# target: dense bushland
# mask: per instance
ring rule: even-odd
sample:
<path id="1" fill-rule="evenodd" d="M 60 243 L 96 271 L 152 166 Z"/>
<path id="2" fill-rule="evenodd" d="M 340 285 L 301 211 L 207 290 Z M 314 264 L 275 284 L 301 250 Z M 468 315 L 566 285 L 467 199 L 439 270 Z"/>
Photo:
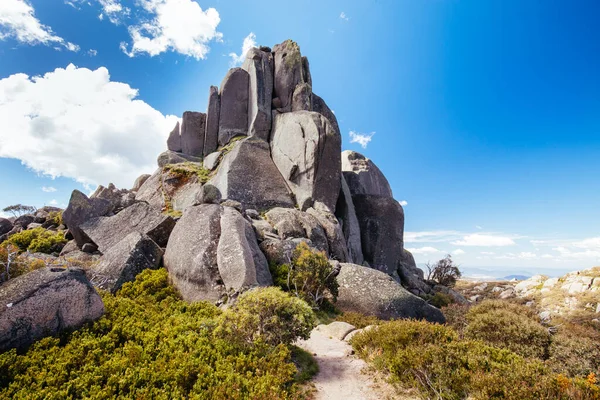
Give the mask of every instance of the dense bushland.
<path id="1" fill-rule="evenodd" d="M 302 362 L 294 362 L 289 342 L 295 339 L 294 335 L 302 336 L 312 327 L 311 308 L 298 299 L 273 288 L 254 290 L 242 296 L 236 308 L 240 320 L 230 311 L 222 311 L 206 302 L 189 304 L 181 300 L 174 288 L 169 285 L 167 271 L 160 269 L 143 271 L 134 282 L 125 284 L 116 296 L 102 293 L 107 313 L 92 325 L 58 338 L 46 338 L 33 345 L 26 353 L 19 355 L 13 350 L 0 355 L 0 398 L 9 399 L 125 398 L 136 399 L 144 398 L 163 399 L 181 398 L 204 399 L 277 399 L 296 398 L 299 394 L 296 382 L 299 376 L 306 380 L 306 374 L 298 373 L 296 365 L 311 365 L 305 354 L 301 354 Z M 296 326 L 293 332 L 284 334 L 284 325 Z M 247 333 L 239 336 L 224 334 L 231 331 Z M 240 325 L 229 331 L 230 323 L 240 321 Z M 269 334 L 255 333 L 268 326 Z M 260 310 L 258 304 L 272 304 Z M 301 317 L 289 315 L 299 310 Z"/>
<path id="2" fill-rule="evenodd" d="M 501 301 L 487 301 L 471 308 L 454 305 L 444 309 L 448 322 L 445 326 L 419 321 L 399 321 L 383 322 L 376 328 L 356 335 L 352 340 L 352 344 L 359 355 L 371 363 L 377 369 L 389 373 L 390 380 L 402 390 L 417 389 L 422 398 L 460 399 L 488 399 L 492 398 L 521 400 L 534 399 L 600 399 L 600 389 L 597 378 L 600 374 L 600 362 L 597 330 L 569 323 L 552 329 L 539 323 L 539 318 L 528 307 Z"/>

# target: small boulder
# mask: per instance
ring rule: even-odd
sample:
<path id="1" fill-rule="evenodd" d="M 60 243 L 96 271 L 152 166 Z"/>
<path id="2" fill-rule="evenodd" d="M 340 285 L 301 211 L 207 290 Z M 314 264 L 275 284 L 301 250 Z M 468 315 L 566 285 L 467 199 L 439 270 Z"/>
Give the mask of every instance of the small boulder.
<path id="1" fill-rule="evenodd" d="M 92 219 L 83 224 L 81 228 L 87 237 L 97 245 L 99 250 L 104 253 L 132 232 L 136 232 L 147 235 L 149 237 L 162 247 L 166 246 L 170 234 L 176 222 L 169 216 L 164 215 L 146 203 L 140 202 L 127 208 L 116 215 L 111 217 L 100 217 Z"/>
<path id="2" fill-rule="evenodd" d="M 221 151 L 215 151 L 206 156 L 205 157 L 203 161 L 203 167 L 208 170 L 214 170 L 217 166 L 222 153 Z"/>
<path id="3" fill-rule="evenodd" d="M 356 327 L 348 323 L 341 321 L 336 321 L 326 325 L 322 324 L 318 325 L 315 329 L 320 332 L 326 336 L 339 340 L 344 340 L 347 335 L 351 332 L 356 330 Z"/>
<path id="4" fill-rule="evenodd" d="M 0 218 L 0 236 L 1 236 L 9 232 L 13 229 L 13 223 L 9 220 L 5 218 Z"/>
<path id="5" fill-rule="evenodd" d="M 48 335 L 54 335 L 65 329 L 76 329 L 87 323 L 100 318 L 104 312 L 104 306 L 102 300 L 86 277 L 84 271 L 79 269 L 42 268 L 10 280 L 0 287 L 0 352 L 13 348 L 24 349 L 36 341 Z"/>
<path id="6" fill-rule="evenodd" d="M 341 270 L 337 278 L 339 285 L 339 294 L 336 305 L 340 310 L 357 312 L 367 315 L 373 315 L 383 319 L 411 318 L 424 319 L 432 322 L 445 323 L 445 318 L 440 310 L 428 304 L 422 299 L 410 293 L 388 275 L 384 273 L 370 268 L 352 264 L 342 264 Z"/>
<path id="7" fill-rule="evenodd" d="M 93 269 L 92 283 L 96 286 L 109 291 L 114 294 L 121 288 L 124 283 L 133 281 L 138 274 L 146 269 L 155 269 L 159 267 L 163 253 L 160 247 L 150 238 L 137 232 L 132 232 L 115 245 L 110 248 L 101 258 L 99 262 Z"/>
<path id="8" fill-rule="evenodd" d="M 81 249 L 83 252 L 91 254 L 96 252 L 98 249 L 97 245 L 96 245 L 92 243 L 85 243 L 81 248 Z"/>
<path id="9" fill-rule="evenodd" d="M 266 219 L 273 227 L 277 233 L 280 239 L 285 240 L 285 239 L 304 238 L 309 239 L 314 247 L 329 254 L 329 247 L 326 233 L 317 218 L 307 213 L 291 208 L 282 208 L 278 207 L 270 210 L 265 214 Z"/>
<path id="10" fill-rule="evenodd" d="M 35 218 L 34 216 L 29 214 L 25 214 L 20 216 L 16 218 L 13 224 L 14 226 L 18 226 L 24 229 L 28 228 L 29 224 L 34 223 Z"/>
<path id="11" fill-rule="evenodd" d="M 133 192 L 137 192 L 141 187 L 151 176 L 150 174 L 142 174 L 136 179 L 133 186 L 131 190 Z"/>
<path id="12" fill-rule="evenodd" d="M 68 228 L 70 233 L 80 247 L 92 240 L 84 233 L 80 226 L 91 219 L 106 215 L 112 208 L 111 204 L 108 200 L 100 198 L 95 198 L 91 199 L 78 190 L 73 190 L 68 206 L 63 213 L 62 218 Z"/>

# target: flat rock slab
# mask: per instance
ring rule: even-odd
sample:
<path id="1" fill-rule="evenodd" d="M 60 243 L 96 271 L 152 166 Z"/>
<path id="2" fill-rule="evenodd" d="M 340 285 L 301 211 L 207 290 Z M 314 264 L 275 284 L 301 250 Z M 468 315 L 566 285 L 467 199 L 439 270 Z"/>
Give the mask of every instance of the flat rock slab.
<path id="1" fill-rule="evenodd" d="M 365 373 L 368 366 L 362 359 L 352 355 L 352 347 L 346 342 L 332 338 L 315 329 L 308 340 L 296 342 L 298 346 L 313 354 L 319 366 L 319 372 L 312 380 L 316 389 L 314 399 L 319 400 L 379 400 L 395 398 L 393 389 L 384 382 L 375 382 L 374 378 Z"/>
<path id="2" fill-rule="evenodd" d="M 326 325 L 322 324 L 318 325 L 315 329 L 327 336 L 339 340 L 343 340 L 350 333 L 356 329 L 356 327 L 348 323 L 341 321 L 336 321 Z"/>

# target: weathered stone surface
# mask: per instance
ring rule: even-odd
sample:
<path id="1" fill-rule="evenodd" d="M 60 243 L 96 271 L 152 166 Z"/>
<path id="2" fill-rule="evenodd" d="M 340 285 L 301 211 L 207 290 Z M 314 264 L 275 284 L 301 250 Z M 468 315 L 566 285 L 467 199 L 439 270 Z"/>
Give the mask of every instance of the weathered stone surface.
<path id="1" fill-rule="evenodd" d="M 131 191 L 137 192 L 146 181 L 147 179 L 151 177 L 151 175 L 149 174 L 143 174 L 139 176 L 134 183 L 133 187 L 132 187 Z"/>
<path id="2" fill-rule="evenodd" d="M 251 224 L 255 231 L 257 239 L 260 242 L 268 238 L 278 238 L 278 237 L 273 227 L 265 220 L 258 218 L 256 219 L 251 219 Z"/>
<path id="3" fill-rule="evenodd" d="M 182 144 L 180 132 L 180 125 L 179 120 L 176 124 L 176 125 L 172 131 L 171 131 L 167 140 L 167 149 L 174 152 L 182 152 Z"/>
<path id="4" fill-rule="evenodd" d="M 265 216 L 267 220 L 273 227 L 282 241 L 286 239 L 303 238 L 309 239 L 314 247 L 329 254 L 329 247 L 326 233 L 317 218 L 307 213 L 291 208 L 281 208 L 277 207 L 268 211 Z"/>
<path id="5" fill-rule="evenodd" d="M 339 125 L 337 119 L 335 115 L 322 98 L 312 92 L 311 101 L 312 111 L 316 112 L 322 115 L 327 118 L 337 132 L 340 132 Z"/>
<path id="6" fill-rule="evenodd" d="M 370 266 L 376 269 L 387 273 L 399 280 L 397 270 L 403 255 L 404 212 L 400 204 L 391 197 L 385 197 L 360 194 L 352 196 L 358 221 L 360 226 L 363 256 Z"/>
<path id="7" fill-rule="evenodd" d="M 303 81 L 303 66 L 300 49 L 297 43 L 287 39 L 285 42 L 274 46 L 273 50 L 274 60 L 274 93 L 273 97 L 278 99 L 278 104 L 273 103 L 280 111 L 285 112 L 291 111 L 293 93 L 297 85 Z"/>
<path id="8" fill-rule="evenodd" d="M 104 253 L 131 233 L 136 232 L 147 235 L 149 237 L 162 247 L 166 246 L 170 234 L 176 222 L 170 217 L 164 215 L 147 203 L 139 202 L 125 209 L 115 216 L 109 217 L 100 217 L 91 219 L 82 225 L 81 228 L 86 235 L 96 244 L 101 252 Z"/>
<path id="9" fill-rule="evenodd" d="M 294 205 L 284 179 L 270 157 L 269 146 L 266 142 L 256 138 L 248 138 L 239 141 L 231 151 L 223 157 L 216 174 L 208 183 L 218 189 L 223 199 L 231 199 L 241 202 L 245 207 L 260 210 L 268 209 L 276 206 L 293 207 Z"/>
<path id="10" fill-rule="evenodd" d="M 310 85 L 306 83 L 299 83 L 296 87 L 293 93 L 292 102 L 292 111 L 312 111 L 311 100 L 311 93 L 312 89 Z"/>
<path id="11" fill-rule="evenodd" d="M 328 337 L 334 338 L 338 340 L 344 340 L 347 335 L 352 331 L 356 330 L 356 327 L 348 323 L 341 321 L 336 321 L 326 325 L 322 324 L 318 325 L 315 329 L 323 334 Z"/>
<path id="12" fill-rule="evenodd" d="M 220 276 L 227 290 L 239 291 L 251 287 L 273 285 L 266 259 L 259 247 L 251 224 L 236 210 L 230 207 L 223 207 L 220 223 L 221 233 L 217 249 L 217 263 Z"/>
<path id="13" fill-rule="evenodd" d="M 205 156 L 203 163 L 204 168 L 209 170 L 213 170 L 217 167 L 218 163 L 219 160 L 222 153 L 221 151 L 211 152 L 210 154 Z"/>
<path id="14" fill-rule="evenodd" d="M 303 81 L 312 87 L 312 79 L 310 71 L 309 61 L 307 57 L 306 56 L 302 56 L 302 73 L 303 71 L 302 79 Z"/>
<path id="15" fill-rule="evenodd" d="M 75 329 L 88 322 L 98 319 L 104 312 L 103 302 L 90 283 L 81 269 L 43 268 L 13 279 L 0 286 L 0 351 L 12 348 L 24 349 L 35 341 L 49 335 L 55 334 L 65 329 Z"/>
<path id="16" fill-rule="evenodd" d="M 324 230 L 327 238 L 329 251 L 329 258 L 342 262 L 348 262 L 349 260 L 347 245 L 342 230 L 341 225 L 333 214 L 329 212 L 316 210 L 313 208 L 309 208 L 306 212 L 316 218 Z"/>
<path id="17" fill-rule="evenodd" d="M 5 234 L 6 233 L 10 232 L 13 227 L 13 226 L 12 222 L 5 218 L 0 218 L 0 236 Z"/>
<path id="18" fill-rule="evenodd" d="M 162 168 L 158 168 L 140 187 L 137 191 L 135 199 L 138 201 L 146 202 L 160 210 L 164 207 L 165 203 L 164 199 L 164 195 L 162 189 L 162 176 L 163 172 Z"/>
<path id="19" fill-rule="evenodd" d="M 197 162 L 201 163 L 202 159 L 198 157 L 192 156 L 187 154 L 172 152 L 174 151 L 165 151 L 158 156 L 157 160 L 157 164 L 159 167 L 163 167 L 169 164 L 175 164 L 187 162 Z"/>
<path id="20" fill-rule="evenodd" d="M 386 319 L 408 318 L 425 319 L 431 322 L 445 323 L 445 318 L 440 310 L 428 304 L 422 299 L 410 293 L 388 275 L 380 271 L 352 264 L 343 264 L 337 279 L 339 286 L 339 294 L 336 305 L 340 310 L 358 312 L 367 315 L 374 315 L 379 318 Z"/>
<path id="21" fill-rule="evenodd" d="M 209 90 L 209 94 L 207 111 L 205 136 L 204 143 L 204 151 L 203 153 L 205 157 L 209 154 L 217 150 L 218 144 L 219 121 L 220 113 L 220 102 L 219 89 L 215 86 L 211 86 Z"/>
<path id="22" fill-rule="evenodd" d="M 83 252 L 91 254 L 97 251 L 98 251 L 98 246 L 92 243 L 85 243 L 81 248 L 81 249 Z"/>
<path id="23" fill-rule="evenodd" d="M 23 228 L 23 229 L 27 229 L 27 228 L 30 224 L 34 222 L 35 218 L 33 215 L 27 214 L 26 215 L 22 215 L 16 218 L 14 222 L 14 226 L 19 226 Z"/>
<path id="24" fill-rule="evenodd" d="M 222 207 L 214 204 L 201 204 L 187 209 L 173 230 L 164 255 L 164 264 L 169 272 L 170 278 L 186 301 L 200 301 L 204 300 L 216 302 L 225 294 L 225 287 L 219 273 L 217 262 L 217 250 L 219 239 L 221 233 L 220 222 Z"/>
<path id="25" fill-rule="evenodd" d="M 73 252 L 79 250 L 79 248 L 74 240 L 70 240 L 72 241 L 67 242 L 65 246 L 63 248 L 60 253 L 60 256 L 63 256 Z"/>
<path id="26" fill-rule="evenodd" d="M 392 197 L 392 191 L 386 178 L 376 165 L 369 159 L 354 151 L 347 150 L 342 153 L 342 170 L 350 189 L 352 195 L 360 194 L 375 195 L 379 196 Z"/>
<path id="27" fill-rule="evenodd" d="M 181 141 L 182 153 L 188 155 L 195 157 L 202 158 L 204 149 L 204 141 L 206 126 L 206 113 L 187 111 L 183 113 L 181 128 Z"/>
<path id="28" fill-rule="evenodd" d="M 219 128 L 218 139 L 219 145 L 223 146 L 227 144 L 233 137 L 241 135 L 247 135 L 248 129 L 248 113 L 249 91 L 249 73 L 240 68 L 232 68 L 226 75 L 221 84 L 220 92 L 221 106 L 219 120 Z"/>
<path id="29" fill-rule="evenodd" d="M 280 264 L 290 263 L 294 251 L 299 244 L 303 242 L 314 248 L 311 241 L 304 238 L 300 238 L 284 240 L 273 238 L 267 238 L 261 242 L 260 241 L 259 247 L 267 259 L 268 263 Z"/>
<path id="30" fill-rule="evenodd" d="M 137 275 L 145 269 L 155 269 L 159 267 L 163 253 L 160 247 L 150 238 L 137 232 L 132 232 L 111 248 L 101 257 L 100 261 L 93 269 L 91 282 L 96 286 L 114 293 L 120 289 L 124 283 L 133 281 Z"/>
<path id="31" fill-rule="evenodd" d="M 123 189 L 119 190 L 112 184 L 108 184 L 110 185 L 106 187 L 99 185 L 95 192 L 90 196 L 90 199 L 100 198 L 109 201 L 111 205 L 110 213 L 118 213 L 123 209 L 132 205 L 135 201 L 135 194 L 127 189 Z"/>
<path id="32" fill-rule="evenodd" d="M 422 270 L 417 267 L 413 255 L 407 249 L 403 249 L 400 257 L 397 271 L 403 286 L 411 290 L 416 290 L 419 295 L 422 295 L 431 291 L 431 287 L 424 281 L 424 274 Z M 443 292 L 452 296 L 454 295 L 447 292 Z"/>
<path id="33" fill-rule="evenodd" d="M 90 219 L 105 215 L 111 210 L 111 205 L 109 201 L 99 198 L 89 199 L 85 194 L 75 189 L 72 193 L 68 206 L 63 213 L 62 218 L 76 242 L 80 247 L 91 240 L 82 230 L 80 226 Z"/>
<path id="34" fill-rule="evenodd" d="M 338 196 L 341 183 L 340 179 L 341 159 L 340 161 L 341 139 L 339 133 L 334 130 L 328 120 L 318 113 L 303 111 L 275 115 L 270 145 L 273 161 L 283 176 L 295 196 L 297 203 L 302 210 L 312 207 L 334 211 Z"/>
<path id="35" fill-rule="evenodd" d="M 274 63 L 272 53 L 262 51 L 257 48 L 252 48 L 247 54 L 242 68 L 249 73 L 249 92 L 248 115 L 248 135 L 257 137 L 264 140 L 268 141 L 271 128 L 271 107 L 273 88 L 273 77 Z"/>
<path id="36" fill-rule="evenodd" d="M 341 177 L 341 188 L 336 207 L 335 213 L 340 222 L 341 228 L 344 235 L 347 247 L 348 261 L 352 263 L 362 265 L 364 261 L 362 250 L 360 227 L 356 214 L 350 191 L 343 175 Z"/>

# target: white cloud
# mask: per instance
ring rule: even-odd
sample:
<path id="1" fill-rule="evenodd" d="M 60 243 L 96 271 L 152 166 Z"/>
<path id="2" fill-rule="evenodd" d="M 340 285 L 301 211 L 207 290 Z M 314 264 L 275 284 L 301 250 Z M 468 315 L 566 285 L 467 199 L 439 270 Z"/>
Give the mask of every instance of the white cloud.
<path id="1" fill-rule="evenodd" d="M 504 236 L 497 236 L 489 234 L 472 234 L 462 237 L 464 239 L 451 242 L 451 244 L 463 246 L 507 246 L 516 245 L 512 238 Z"/>
<path id="2" fill-rule="evenodd" d="M 97 50 L 91 49 L 87 52 L 88 55 L 93 57 L 97 55 Z"/>
<path id="3" fill-rule="evenodd" d="M 416 248 L 407 248 L 407 250 L 411 252 L 413 254 L 427 254 L 444 253 L 444 251 L 439 250 L 433 247 L 425 246 L 426 247 Z"/>
<path id="4" fill-rule="evenodd" d="M 151 56 L 155 56 L 170 50 L 198 59 L 204 59 L 209 51 L 208 43 L 213 40 L 220 41 L 223 35 L 216 30 L 220 20 L 219 13 L 213 7 L 203 11 L 197 2 L 190 0 L 139 0 L 142 8 L 153 17 L 149 20 L 128 28 L 132 41 L 131 50 L 128 50 L 129 44 L 122 42 L 120 47 L 130 58 L 140 53 L 146 53 Z"/>
<path id="5" fill-rule="evenodd" d="M 479 230 L 482 230 L 483 228 L 481 226 L 477 225 L 474 227 Z"/>
<path id="6" fill-rule="evenodd" d="M 456 255 L 460 255 L 465 254 L 465 251 L 461 249 L 457 249 L 453 251 L 452 250 L 452 254 Z"/>
<path id="7" fill-rule="evenodd" d="M 49 45 L 54 44 L 75 52 L 79 50 L 79 46 L 66 41 L 59 36 L 55 35 L 51 28 L 42 24 L 35 16 L 35 9 L 25 0 L 0 0 L 0 40 L 8 38 L 13 38 L 21 43 L 32 45 L 39 45 L 37 44 Z"/>
<path id="8" fill-rule="evenodd" d="M 356 143 L 360 144 L 363 149 L 366 149 L 372 138 L 375 133 L 376 132 L 366 133 L 360 133 L 352 131 L 349 132 L 350 139 L 350 143 Z"/>
<path id="9" fill-rule="evenodd" d="M 56 205 L 58 204 L 58 201 L 55 199 L 53 199 L 47 204 L 55 206 Z"/>
<path id="10" fill-rule="evenodd" d="M 480 253 L 480 254 L 485 255 L 495 255 L 495 252 L 489 252 L 483 251 L 481 252 Z"/>
<path id="11" fill-rule="evenodd" d="M 403 201 L 399 201 L 399 204 L 404 207 L 408 205 L 408 202 L 405 200 L 401 200 Z"/>
<path id="12" fill-rule="evenodd" d="M 69 177 L 88 185 L 114 183 L 121 187 L 130 187 L 136 177 L 143 173 L 152 172 L 156 167 L 156 156 L 165 149 L 166 137 L 178 119 L 174 116 L 165 116 L 143 101 L 136 99 L 138 92 L 125 83 L 110 81 L 109 71 L 104 67 L 93 70 L 78 68 L 71 64 L 64 69 L 59 68 L 40 77 L 30 77 L 25 74 L 16 74 L 0 80 L 0 119 L 2 126 L 0 133 L 0 157 L 18 158 L 27 166 L 38 172 L 54 177 L 61 176 Z"/>
<path id="13" fill-rule="evenodd" d="M 342 11 L 340 14 L 339 18 L 346 21 L 349 21 L 350 18 L 345 14 L 346 13 Z"/>
<path id="14" fill-rule="evenodd" d="M 573 246 L 584 249 L 591 249 L 600 250 L 600 237 L 593 237 L 595 238 L 590 238 L 579 241 L 573 243 Z"/>
<path id="15" fill-rule="evenodd" d="M 537 258 L 537 255 L 535 253 L 529 252 L 520 252 L 517 256 L 518 258 L 525 259 L 532 259 Z"/>
<path id="16" fill-rule="evenodd" d="M 106 16 L 112 24 L 118 24 L 122 22 L 126 17 L 130 15 L 130 8 L 122 6 L 118 0 L 98 0 L 98 1 L 102 7 L 103 12 L 99 16 L 100 21 Z"/>
<path id="17" fill-rule="evenodd" d="M 405 243 L 426 243 L 447 242 L 454 239 L 458 237 L 460 233 L 456 231 L 445 231 L 442 230 L 438 231 L 426 231 L 414 232 L 408 231 L 404 232 L 404 239 Z"/>
<path id="18" fill-rule="evenodd" d="M 549 254 L 544 254 L 540 257 L 543 258 L 548 258 L 550 259 L 555 257 Z"/>
<path id="19" fill-rule="evenodd" d="M 43 193 L 44 192 L 49 193 L 56 192 L 57 190 L 57 189 L 51 186 L 48 187 L 44 186 L 42 188 Z"/>
<path id="20" fill-rule="evenodd" d="M 229 55 L 232 59 L 231 66 L 237 66 L 241 65 L 244 61 L 247 53 L 251 48 L 257 47 L 256 38 L 255 34 L 252 31 L 249 35 L 244 38 L 240 54 L 238 55 L 232 51 Z"/>

